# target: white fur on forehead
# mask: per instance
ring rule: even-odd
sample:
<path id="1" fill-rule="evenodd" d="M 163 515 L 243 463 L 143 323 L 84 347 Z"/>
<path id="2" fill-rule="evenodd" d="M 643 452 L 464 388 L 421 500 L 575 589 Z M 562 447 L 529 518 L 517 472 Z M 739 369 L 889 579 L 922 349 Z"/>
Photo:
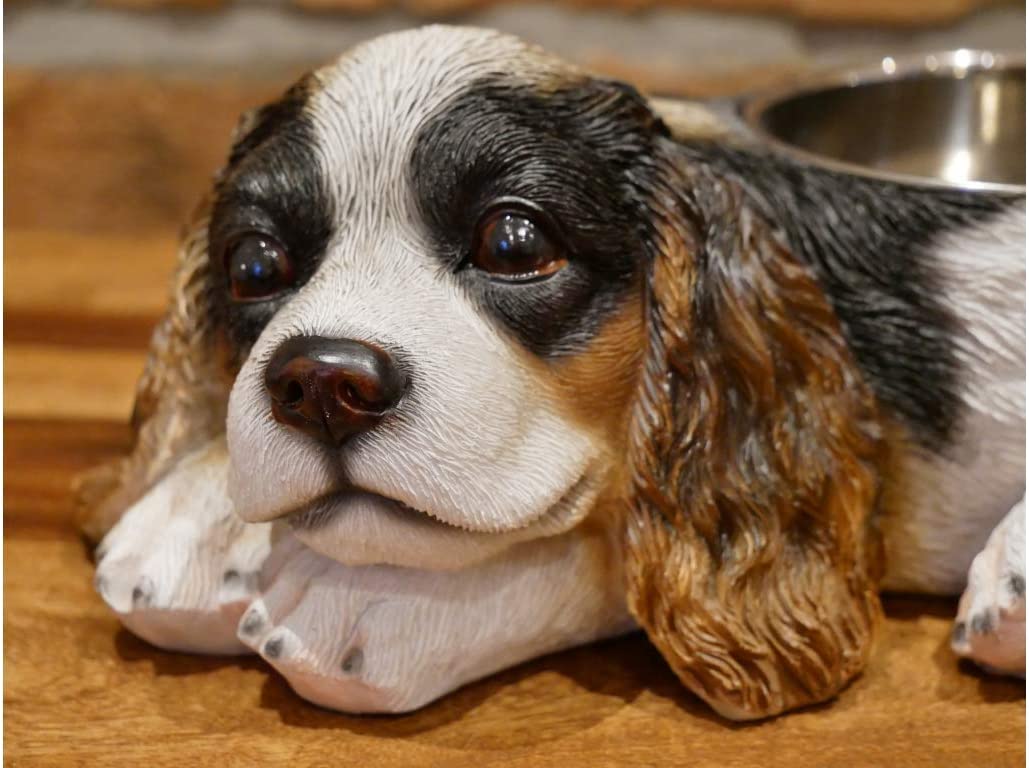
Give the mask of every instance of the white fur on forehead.
<path id="1" fill-rule="evenodd" d="M 545 70 L 545 58 L 515 39 L 484 31 L 436 27 L 375 40 L 316 75 L 323 89 L 312 96 L 307 113 L 312 119 L 316 154 L 341 214 L 321 264 L 315 274 L 266 326 L 237 377 L 229 402 L 228 435 L 232 462 L 230 488 L 239 513 L 248 520 L 269 519 L 337 490 L 341 473 L 356 487 L 398 500 L 447 523 L 477 532 L 521 529 L 548 512 L 594 466 L 599 451 L 596 438 L 586 427 L 571 423 L 539 377 L 542 369 L 514 340 L 501 333 L 461 291 L 450 274 L 442 274 L 408 188 L 407 162 L 420 128 L 453 97 L 489 73 Z M 410 370 L 411 389 L 397 413 L 335 454 L 272 419 L 262 379 L 267 361 L 282 342 L 296 335 L 352 338 L 396 350 Z"/>
<path id="2" fill-rule="evenodd" d="M 543 72 L 561 69 L 571 73 L 577 71 L 573 66 L 514 36 L 487 29 L 440 25 L 434 25 L 382 36 L 361 44 L 343 55 L 335 62 L 315 72 L 314 76 L 326 98 L 351 98 L 365 86 L 370 96 L 380 95 L 391 105 L 393 114 L 399 116 L 434 108 L 474 80 L 489 75 L 532 77 Z"/>
<path id="3" fill-rule="evenodd" d="M 483 78 L 494 76 L 528 82 L 560 69 L 570 76 L 578 70 L 523 40 L 491 30 L 436 25 L 382 36 L 360 45 L 330 65 L 314 72 L 314 80 L 320 87 L 311 95 L 308 112 L 320 136 L 323 155 L 339 201 L 348 202 L 356 193 L 366 197 L 372 184 L 376 193 L 395 197 L 406 192 L 396 181 L 412 149 L 415 135 L 426 119 L 467 88 Z M 366 206 L 357 214 L 371 212 Z"/>

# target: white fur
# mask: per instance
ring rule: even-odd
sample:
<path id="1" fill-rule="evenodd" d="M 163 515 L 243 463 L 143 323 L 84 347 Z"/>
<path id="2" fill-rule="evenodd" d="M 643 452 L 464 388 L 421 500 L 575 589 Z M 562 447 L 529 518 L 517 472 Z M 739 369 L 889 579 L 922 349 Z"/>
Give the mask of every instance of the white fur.
<path id="1" fill-rule="evenodd" d="M 924 451 L 909 443 L 900 445 L 887 481 L 883 515 L 887 562 L 886 589 L 958 595 L 964 587 L 971 560 L 983 548 L 991 531 L 1025 493 L 1025 209 L 1023 204 L 976 228 L 950 234 L 936 246 L 934 263 L 944 284 L 941 300 L 965 328 L 957 340 L 957 356 L 964 373 L 962 400 L 966 410 L 957 440 L 943 456 Z"/>
<path id="2" fill-rule="evenodd" d="M 96 583 L 99 593 L 130 631 L 157 646 L 174 650 L 223 654 L 248 652 L 234 636 L 239 618 L 258 590 L 258 573 L 270 549 L 271 525 L 246 525 L 234 513 L 226 491 L 227 455 L 224 440 L 220 439 L 183 459 L 176 469 L 131 507 L 98 547 Z"/>
<path id="3" fill-rule="evenodd" d="M 252 604 L 240 624 L 240 639 L 268 660 L 301 696 L 320 705 L 349 712 L 401 712 L 415 709 L 468 682 L 543 654 L 628 631 L 634 627 L 625 607 L 617 538 L 613 531 L 579 530 L 511 548 L 501 555 L 459 572 L 437 572 L 387 566 L 349 567 L 315 553 L 290 537 L 278 542 L 266 569 L 270 587 Z"/>

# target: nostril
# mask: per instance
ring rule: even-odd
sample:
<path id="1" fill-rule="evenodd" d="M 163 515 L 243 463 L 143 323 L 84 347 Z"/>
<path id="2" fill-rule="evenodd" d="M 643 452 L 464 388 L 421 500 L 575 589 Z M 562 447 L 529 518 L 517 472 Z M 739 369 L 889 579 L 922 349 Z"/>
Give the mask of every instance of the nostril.
<path id="1" fill-rule="evenodd" d="M 338 385 L 337 390 L 338 397 L 353 407 L 361 407 L 361 400 L 357 392 L 352 385 L 346 382 L 343 382 Z"/>
<path id="2" fill-rule="evenodd" d="M 304 389 L 300 382 L 296 380 L 290 380 L 285 387 L 284 393 L 283 406 L 290 408 L 296 408 L 304 401 Z"/>
<path id="3" fill-rule="evenodd" d="M 382 415 L 394 405 L 383 390 L 381 383 L 377 380 L 373 381 L 363 377 L 347 377 L 338 382 L 336 389 L 336 398 L 344 406 L 354 411 L 366 414 Z"/>
<path id="4" fill-rule="evenodd" d="M 359 411 L 371 411 L 375 410 L 375 405 L 362 396 L 358 390 L 352 383 L 344 381 L 339 384 L 337 388 L 337 395 L 340 400 L 352 409 Z"/>

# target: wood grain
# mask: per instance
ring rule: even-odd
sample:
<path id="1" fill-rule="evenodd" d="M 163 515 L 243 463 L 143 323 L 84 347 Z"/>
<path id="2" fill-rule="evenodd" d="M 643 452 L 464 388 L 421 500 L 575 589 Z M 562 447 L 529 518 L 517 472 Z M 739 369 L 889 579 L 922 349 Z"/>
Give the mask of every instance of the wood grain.
<path id="1" fill-rule="evenodd" d="M 150 334 L 167 301 L 176 245 L 174 233 L 121 236 L 77 232 L 14 229 L 5 233 L 4 296 L 5 349 L 4 354 L 5 414 L 49 418 L 126 420 L 130 412 L 136 379 L 142 367 Z"/>
<path id="2" fill-rule="evenodd" d="M 681 687 L 645 639 L 638 635 L 541 659 L 469 686 L 415 714 L 401 717 L 348 717 L 323 711 L 295 697 L 281 678 L 257 661 L 202 658 L 158 651 L 126 633 L 94 593 L 89 553 L 72 527 L 68 483 L 75 472 L 128 450 L 130 435 L 123 419 L 151 325 L 162 308 L 177 226 L 218 158 L 238 106 L 276 89 L 279 84 L 187 83 L 110 78 L 88 75 L 58 81 L 29 75 L 6 94 L 5 189 L 21 193 L 5 195 L 5 231 L 4 686 L 5 763 L 18 766 L 365 765 L 766 766 L 1024 766 L 1024 683 L 987 677 L 957 662 L 946 647 L 954 601 L 889 598 L 885 630 L 866 674 L 830 705 L 752 726 L 731 726 L 719 720 Z M 211 116 L 198 129 L 195 115 Z M 64 168 L 47 165 L 55 155 Z"/>

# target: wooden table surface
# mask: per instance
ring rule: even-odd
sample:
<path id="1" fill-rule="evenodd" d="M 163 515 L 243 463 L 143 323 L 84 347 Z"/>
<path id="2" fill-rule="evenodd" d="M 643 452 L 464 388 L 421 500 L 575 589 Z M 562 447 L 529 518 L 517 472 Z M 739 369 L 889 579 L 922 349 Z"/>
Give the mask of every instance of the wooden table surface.
<path id="1" fill-rule="evenodd" d="M 156 650 L 124 631 L 92 590 L 89 552 L 71 525 L 67 482 L 76 471 L 127 450 L 130 396 L 151 326 L 162 308 L 177 228 L 223 152 L 228 131 L 240 109 L 276 92 L 284 83 L 167 80 L 102 73 L 46 77 L 8 71 L 5 82 L 4 610 L 4 761 L 11 765 L 249 765 L 261 762 L 301 765 L 564 765 L 817 766 L 922 765 L 991 767 L 1025 765 L 1025 684 L 987 677 L 956 661 L 946 644 L 955 601 L 896 597 L 886 600 L 888 621 L 867 673 L 830 705 L 760 724 L 735 727 L 717 719 L 681 687 L 641 635 L 546 657 L 467 687 L 418 713 L 400 717 L 348 717 L 320 710 L 294 696 L 284 681 L 257 660 L 193 657 Z"/>

